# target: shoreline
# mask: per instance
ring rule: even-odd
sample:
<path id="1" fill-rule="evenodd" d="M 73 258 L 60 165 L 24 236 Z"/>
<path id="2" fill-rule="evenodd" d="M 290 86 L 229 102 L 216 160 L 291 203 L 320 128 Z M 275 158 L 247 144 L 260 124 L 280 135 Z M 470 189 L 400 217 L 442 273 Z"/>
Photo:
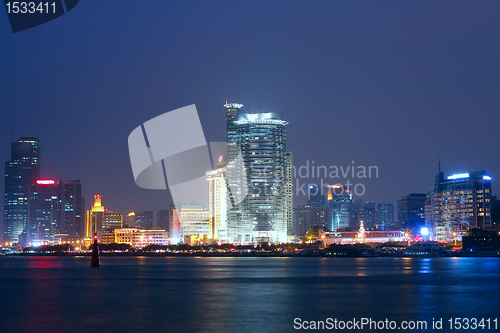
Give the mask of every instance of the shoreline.
<path id="1" fill-rule="evenodd" d="M 258 253 L 254 252 L 246 253 L 191 253 L 153 252 L 130 252 L 124 253 L 108 252 L 100 252 L 99 257 L 233 257 L 237 258 L 242 257 L 252 257 L 257 258 L 268 257 L 287 257 L 302 258 L 306 257 L 319 258 L 458 258 L 462 257 L 471 258 L 500 258 L 498 254 L 493 255 L 488 253 L 452 253 L 448 255 L 414 255 L 392 254 L 368 255 L 353 253 L 347 253 L 340 255 L 334 255 L 322 253 Z M 13 253 L 0 256 L 0 258 L 5 257 L 92 257 L 92 252 L 86 253 Z"/>

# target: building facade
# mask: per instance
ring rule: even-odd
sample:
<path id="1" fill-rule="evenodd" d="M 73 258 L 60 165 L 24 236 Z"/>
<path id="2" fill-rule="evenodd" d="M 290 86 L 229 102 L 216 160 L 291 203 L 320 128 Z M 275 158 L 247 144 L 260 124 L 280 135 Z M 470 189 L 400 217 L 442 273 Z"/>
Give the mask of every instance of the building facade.
<path id="1" fill-rule="evenodd" d="M 429 220 L 426 221 L 426 225 L 431 228 L 433 239 L 439 241 L 450 241 L 461 238 L 470 228 L 487 230 L 491 229 L 491 178 L 484 170 L 475 172 L 455 174 L 444 179 L 444 174 L 440 171 L 436 177 L 435 187 L 429 195 L 429 201 L 427 206 L 428 212 L 425 214 Z"/>
<path id="2" fill-rule="evenodd" d="M 168 233 L 164 230 L 148 230 L 133 228 L 120 228 L 114 230 L 115 239 L 115 243 L 122 244 L 128 244 L 137 249 L 141 249 L 146 246 L 151 245 L 169 245 Z"/>
<path id="3" fill-rule="evenodd" d="M 59 205 L 58 201 L 59 195 L 59 185 L 53 180 L 37 180 L 36 183 L 28 186 L 27 230 L 27 240 L 26 241 L 28 246 L 37 246 L 43 244 L 52 240 L 52 235 L 59 233 L 58 222 L 58 215 Z"/>
<path id="4" fill-rule="evenodd" d="M 85 238 L 93 238 L 95 233 L 102 233 L 103 227 L 103 218 L 105 209 L 101 202 L 102 200 L 101 194 L 94 194 L 94 202 L 90 210 L 86 210 L 86 227 Z"/>
<path id="5" fill-rule="evenodd" d="M 184 239 L 186 235 L 187 236 L 195 235 L 202 239 L 210 239 L 211 232 L 210 228 L 209 219 L 209 211 L 200 205 L 182 205 L 180 209 L 176 211 L 175 215 L 179 222 L 179 235 L 180 239 Z"/>
<path id="6" fill-rule="evenodd" d="M 265 113 L 251 114 L 241 113 L 242 104 L 230 103 L 225 105 L 226 110 L 227 130 L 228 163 L 227 170 L 229 185 L 235 180 L 246 180 L 245 185 L 247 192 L 245 199 L 240 203 L 233 207 L 232 203 L 243 191 L 242 185 L 237 188 L 232 187 L 228 199 L 228 207 L 232 207 L 228 212 L 228 238 L 230 242 L 245 244 L 268 242 L 287 242 L 287 210 L 286 187 L 286 122 L 281 113 Z M 241 152 L 244 166 L 232 165 L 231 161 L 235 161 Z"/>
<path id="7" fill-rule="evenodd" d="M 325 207 L 314 205 L 303 205 L 295 208 L 295 216 L 297 228 L 297 237 L 304 237 L 311 227 L 318 226 L 322 226 L 329 231 L 331 225 L 328 219 L 328 209 Z"/>
<path id="8" fill-rule="evenodd" d="M 413 193 L 407 196 L 403 196 L 397 203 L 398 210 L 397 213 L 397 223 L 395 226 L 395 230 L 401 230 L 410 231 L 414 233 L 418 233 L 421 228 L 425 225 L 425 205 L 427 198 L 426 194 Z"/>
<path id="9" fill-rule="evenodd" d="M 59 222 L 58 229 L 58 233 L 67 235 L 69 239 L 79 239 L 83 238 L 85 234 L 84 229 L 85 226 L 84 219 L 85 204 L 82 195 L 82 188 L 79 180 L 70 180 L 63 182 L 59 182 L 59 196 L 58 201 L 59 205 L 58 218 Z"/>
<path id="10" fill-rule="evenodd" d="M 118 228 L 123 228 L 123 215 L 115 211 L 109 211 L 105 210 L 103 214 L 103 231 L 108 231 L 106 232 L 112 231 Z"/>
<path id="11" fill-rule="evenodd" d="M 149 230 L 153 229 L 153 211 L 135 211 L 135 222 L 134 226 L 140 228 L 140 229 Z"/>
<path id="12" fill-rule="evenodd" d="M 338 228 L 349 228 L 350 225 L 352 204 L 352 196 L 351 192 L 347 189 L 342 188 L 342 186 L 338 185 L 329 188 L 327 199 L 328 216 L 329 230 L 334 231 Z"/>
<path id="13" fill-rule="evenodd" d="M 209 184 L 209 238 L 223 243 L 227 242 L 227 170 L 223 161 L 223 156 L 218 164 L 222 167 L 206 172 L 206 177 Z"/>
<path id="14" fill-rule="evenodd" d="M 162 209 L 164 210 L 159 210 L 157 213 L 157 228 L 165 231 L 170 232 L 169 227 L 169 219 L 170 213 L 168 209 Z"/>
<path id="15" fill-rule="evenodd" d="M 7 161 L 5 165 L 4 219 L 4 241 L 10 243 L 17 243 L 22 233 L 27 233 L 28 190 L 28 186 L 36 184 L 36 180 L 40 179 L 41 142 L 36 138 L 22 137 L 17 142 L 12 142 L 10 161 Z"/>
<path id="16" fill-rule="evenodd" d="M 377 215 L 377 224 L 375 230 L 379 230 L 383 231 L 387 230 L 391 230 L 391 228 L 394 224 L 394 205 L 391 203 L 378 203 L 377 205 L 376 203 Z"/>

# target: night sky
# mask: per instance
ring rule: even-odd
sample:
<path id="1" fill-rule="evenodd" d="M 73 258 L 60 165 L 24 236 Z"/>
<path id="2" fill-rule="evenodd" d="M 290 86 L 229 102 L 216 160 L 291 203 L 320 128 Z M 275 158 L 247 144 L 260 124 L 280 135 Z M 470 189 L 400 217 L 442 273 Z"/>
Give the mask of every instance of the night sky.
<path id="1" fill-rule="evenodd" d="M 171 199 L 168 191 L 143 190 L 135 186 L 128 155 L 127 138 L 131 131 L 142 123 L 165 112 L 196 103 L 207 141 L 225 141 L 224 99 L 244 104 L 243 112 L 283 112 L 288 122 L 288 150 L 293 151 L 296 168 L 312 160 L 317 165 L 346 167 L 352 165 L 379 166 L 379 178 L 350 180 L 365 185 L 366 193 L 360 200 L 395 203 L 403 195 L 427 192 L 432 186 L 440 158 L 445 175 L 486 169 L 493 178 L 493 194 L 497 195 L 495 180 L 500 178 L 500 157 L 497 146 L 500 139 L 500 2 L 494 1 L 175 1 L 84 0 L 64 16 L 38 27 L 12 34 L 4 7 L 0 8 L 0 153 L 3 170 L 10 153 L 10 137 L 35 136 L 42 142 L 42 176 L 59 180 L 80 179 L 88 209 L 94 193 L 101 193 L 105 207 L 125 214 L 134 210 L 155 210 L 167 208 Z M 304 197 L 296 198 L 295 205 L 304 203 Z M 0 176 L 0 187 L 3 194 L 4 178 Z"/>

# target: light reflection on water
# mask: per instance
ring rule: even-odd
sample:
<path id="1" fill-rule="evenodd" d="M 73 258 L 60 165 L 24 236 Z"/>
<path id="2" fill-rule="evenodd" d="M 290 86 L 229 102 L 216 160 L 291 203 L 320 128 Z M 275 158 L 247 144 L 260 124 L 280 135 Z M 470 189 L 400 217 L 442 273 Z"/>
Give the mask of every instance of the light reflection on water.
<path id="1" fill-rule="evenodd" d="M 293 332 L 293 319 L 297 317 L 307 320 L 324 320 L 329 317 L 347 320 L 354 318 L 370 317 L 377 320 L 430 320 L 440 317 L 497 317 L 500 269 L 500 258 L 333 258 L 276 258 L 126 257 L 102 257 L 100 268 L 90 268 L 90 258 L 40 257 L 0 257 L 0 290 L 3 309 L 0 313 L 1 331 L 32 332 L 87 332 L 91 331 L 114 332 Z"/>

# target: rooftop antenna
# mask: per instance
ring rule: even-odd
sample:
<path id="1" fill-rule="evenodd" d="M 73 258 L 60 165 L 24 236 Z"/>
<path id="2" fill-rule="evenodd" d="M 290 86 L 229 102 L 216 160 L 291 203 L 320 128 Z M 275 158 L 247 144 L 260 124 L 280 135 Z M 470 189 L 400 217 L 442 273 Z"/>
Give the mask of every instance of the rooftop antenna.
<path id="1" fill-rule="evenodd" d="M 439 162 L 438 163 L 439 173 L 441 173 L 441 167 L 440 154 L 438 156 L 438 160 Z"/>
<path id="2" fill-rule="evenodd" d="M 226 100 L 225 104 L 228 104 L 227 93 L 226 94 Z"/>

